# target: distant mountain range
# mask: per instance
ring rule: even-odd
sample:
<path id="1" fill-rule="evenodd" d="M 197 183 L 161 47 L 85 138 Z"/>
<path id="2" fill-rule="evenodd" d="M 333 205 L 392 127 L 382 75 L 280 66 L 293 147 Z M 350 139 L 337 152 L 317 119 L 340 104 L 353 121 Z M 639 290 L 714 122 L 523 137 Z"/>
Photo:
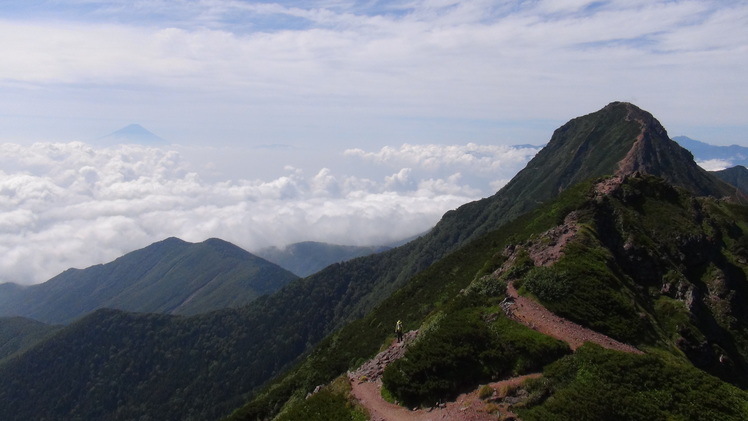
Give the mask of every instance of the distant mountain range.
<path id="1" fill-rule="evenodd" d="M 244 306 L 258 297 L 276 291 L 298 277 L 286 270 L 249 253 L 223 240 L 211 239 L 199 244 L 191 244 L 173 237 L 139 250 L 129 253 L 109 263 L 84 269 L 70 269 L 42 284 L 23 287 L 12 283 L 0 284 L 0 316 L 22 316 L 48 323 L 68 323 L 97 309 L 110 308 L 129 311 L 187 315 L 203 313 L 224 308 Z"/>
<path id="2" fill-rule="evenodd" d="M 401 318 L 407 330 L 420 330 L 419 338 L 402 361 L 385 369 L 383 381 L 396 401 L 428 406 L 501 378 L 542 371 L 542 378 L 518 386 L 514 402 L 494 400 L 495 406 L 512 405 L 524 420 L 629 419 L 747 419 L 748 383 L 748 239 L 748 213 L 742 193 L 695 164 L 692 154 L 675 143 L 652 115 L 629 103 L 615 102 L 593 113 L 571 120 L 556 130 L 547 145 L 499 193 L 448 212 L 430 232 L 400 247 L 334 264 L 241 306 L 186 317 L 99 309 L 46 336 L 33 346 L 16 346 L 15 356 L 0 363 L 0 420 L 50 419 L 296 420 L 362 419 L 345 375 L 392 342 L 395 322 Z M 644 355 L 627 354 L 585 344 L 575 352 L 521 324 L 503 311 L 509 281 L 557 315 L 645 351 Z M 179 289 L 159 281 L 175 270 L 191 275 L 216 273 L 226 256 L 247 256 L 217 239 L 203 245 L 212 251 L 186 265 L 170 265 L 157 246 L 120 267 L 107 265 L 110 274 L 160 268 L 151 280 L 156 287 L 137 301 Z M 161 312 L 169 312 L 190 301 L 183 295 L 173 301 L 163 294 Z M 181 240 L 169 239 L 162 247 L 179 250 Z M 96 293 L 89 282 L 79 298 Z M 19 287 L 8 284 L 9 295 L 18 293 Z M 60 296 L 74 306 L 73 296 Z"/>
<path id="3" fill-rule="evenodd" d="M 684 136 L 677 136 L 672 139 L 693 153 L 694 157 L 699 161 L 717 160 L 721 160 L 729 163 L 728 167 L 739 165 L 745 166 L 748 165 L 748 148 L 736 145 L 724 146 L 718 146 L 712 145 Z"/>

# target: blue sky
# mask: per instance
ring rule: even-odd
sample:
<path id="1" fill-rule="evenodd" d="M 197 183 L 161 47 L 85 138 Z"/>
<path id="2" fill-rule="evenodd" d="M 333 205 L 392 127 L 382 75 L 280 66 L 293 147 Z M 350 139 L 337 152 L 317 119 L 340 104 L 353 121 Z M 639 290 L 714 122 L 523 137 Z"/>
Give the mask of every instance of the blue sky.
<path id="1" fill-rule="evenodd" d="M 5 1 L 0 6 L 0 34 L 4 39 L 0 61 L 0 116 L 5 122 L 0 129 L 0 139 L 11 141 L 40 140 L 85 140 L 136 121 L 174 143 L 257 143 L 363 145 L 385 146 L 394 142 L 441 142 L 545 143 L 551 130 L 572 117 L 596 110 L 614 100 L 629 100 L 654 113 L 674 135 L 687 135 L 713 144 L 746 143 L 748 44 L 748 5 L 739 1 L 386 1 L 319 1 L 265 2 L 230 0 L 164 1 L 73 0 L 69 1 Z"/>
<path id="2" fill-rule="evenodd" d="M 232 0 L 157 1 L 94 0 L 0 1 L 0 282 L 39 283 L 70 267 L 88 267 L 173 235 L 194 242 L 217 236 L 249 250 L 309 240 L 361 245 L 382 244 L 426 231 L 448 210 L 496 192 L 539 150 L 509 146 L 546 144 L 555 129 L 572 118 L 596 111 L 614 100 L 629 101 L 653 113 L 673 136 L 683 135 L 716 145 L 748 144 L 748 4 L 744 1 L 571 0 L 477 1 L 424 0 L 380 1 L 339 0 L 267 2 Z M 97 139 L 135 122 L 168 141 L 161 146 L 105 144 Z"/>

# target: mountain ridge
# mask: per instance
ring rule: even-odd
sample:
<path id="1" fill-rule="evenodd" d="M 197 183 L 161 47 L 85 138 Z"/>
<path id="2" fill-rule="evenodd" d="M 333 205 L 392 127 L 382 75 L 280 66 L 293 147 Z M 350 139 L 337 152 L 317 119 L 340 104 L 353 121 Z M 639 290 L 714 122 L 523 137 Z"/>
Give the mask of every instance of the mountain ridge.
<path id="1" fill-rule="evenodd" d="M 710 144 L 684 136 L 676 136 L 672 139 L 690 151 L 700 160 L 705 161 L 717 159 L 727 161 L 731 166 L 740 165 L 744 166 L 748 165 L 748 148 L 739 145 L 719 146 Z"/>
<path id="2" fill-rule="evenodd" d="M 46 337 L 61 328 L 61 326 L 55 325 L 48 325 L 31 319 L 20 317 L 0 317 L 0 364 L 4 360 L 14 355 L 22 352 L 40 342 Z"/>
<path id="3" fill-rule="evenodd" d="M 109 263 L 96 265 L 83 269 L 69 269 L 41 284 L 25 287 L 15 287 L 11 284 L 0 285 L 8 293 L 0 297 L 0 316 L 24 316 L 48 323 L 67 323 L 96 309 L 106 307 L 131 311 L 189 315 L 219 309 L 226 306 L 235 307 L 244 305 L 262 295 L 272 292 L 298 277 L 283 269 L 222 240 L 210 239 L 196 245 L 173 237 L 127 254 Z"/>
<path id="4" fill-rule="evenodd" d="M 591 178 L 622 173 L 618 164 L 626 157 L 642 134 L 642 123 L 630 118 L 632 114 L 645 122 L 647 142 L 639 142 L 644 149 L 639 154 L 638 166 L 629 166 L 631 172 L 647 171 L 647 160 L 659 160 L 658 153 L 648 153 L 646 148 L 654 143 L 665 143 L 665 147 L 657 150 L 666 151 L 680 147 L 667 137 L 665 129 L 648 113 L 629 103 L 613 102 L 597 112 L 573 119 L 555 131 L 547 145 L 503 188 L 493 196 L 466 204 L 453 211 L 448 212 L 430 233 L 402 248 L 391 252 L 409 253 L 430 255 L 435 260 L 454 252 L 462 244 L 477 240 L 483 235 L 528 212 L 576 184 Z M 676 175 L 670 178 L 684 188 L 721 197 L 728 191 L 734 191 L 695 165 L 691 154 L 681 148 L 675 156 L 675 160 L 685 160 L 687 170 L 697 172 L 693 177 Z M 272 393 L 257 401 L 265 403 L 252 403 L 248 408 L 277 407 L 280 403 Z M 390 292 L 403 285 L 399 281 L 404 274 L 413 275 L 406 270 L 400 273 L 400 277 L 389 281 Z M 441 242 L 449 245 L 435 256 L 433 246 Z M 281 380 L 280 384 L 298 382 L 303 380 Z M 428 260 L 421 260 L 425 265 L 417 267 L 421 270 L 426 269 Z M 255 409 L 248 409 L 244 414 L 254 414 Z M 261 417 L 268 415 L 261 410 L 257 414 Z M 674 168 L 672 159 L 667 168 Z M 358 337 L 352 341 L 366 342 Z M 393 319 L 385 324 L 394 323 Z"/>

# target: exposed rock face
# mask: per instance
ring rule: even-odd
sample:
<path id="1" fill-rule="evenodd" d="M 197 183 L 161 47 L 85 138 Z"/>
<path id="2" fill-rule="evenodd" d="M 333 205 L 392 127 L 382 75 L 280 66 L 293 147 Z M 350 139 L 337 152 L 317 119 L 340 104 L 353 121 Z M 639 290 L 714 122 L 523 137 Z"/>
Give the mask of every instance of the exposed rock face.
<path id="1" fill-rule="evenodd" d="M 418 336 L 418 331 L 410 331 L 405 334 L 401 343 L 394 343 L 375 357 L 365 363 L 355 371 L 347 374 L 352 381 L 375 381 L 381 377 L 386 367 L 391 363 L 403 357 L 408 347 Z"/>
<path id="2" fill-rule="evenodd" d="M 571 212 L 565 219 L 563 224 L 552 229 L 543 234 L 540 241 L 529 245 L 528 252 L 533 261 L 536 266 L 550 266 L 558 260 L 561 256 L 567 243 L 575 237 L 579 229 L 576 212 Z"/>
<path id="3" fill-rule="evenodd" d="M 619 163 L 617 175 L 629 175 L 639 173 L 657 176 L 665 179 L 675 185 L 683 187 L 700 196 L 709 196 L 722 197 L 735 195 L 735 190 L 697 165 L 691 153 L 669 138 L 665 129 L 651 114 L 628 103 L 612 103 L 608 107 L 624 106 L 627 110 L 626 121 L 634 121 L 640 125 L 640 131 L 631 148 L 623 159 Z"/>

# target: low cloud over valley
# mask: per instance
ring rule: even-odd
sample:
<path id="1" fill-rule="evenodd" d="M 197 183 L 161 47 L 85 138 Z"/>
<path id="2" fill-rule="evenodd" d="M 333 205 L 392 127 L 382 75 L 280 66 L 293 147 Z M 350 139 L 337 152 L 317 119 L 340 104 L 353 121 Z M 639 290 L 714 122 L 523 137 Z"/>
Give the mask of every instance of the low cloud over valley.
<path id="1" fill-rule="evenodd" d="M 234 149 L 211 150 L 174 147 L 157 148 L 135 145 L 125 145 L 103 148 L 80 142 L 70 143 L 0 144 L 0 280 L 28 284 L 42 282 L 70 267 L 84 267 L 113 260 L 125 253 L 171 236 L 197 242 L 212 237 L 225 239 L 251 251 L 271 245 L 279 246 L 308 240 L 357 245 L 384 244 L 418 234 L 431 228 L 446 211 L 494 192 L 526 164 L 539 148 L 480 145 L 417 145 L 387 146 L 378 151 L 347 150 L 329 158 L 330 165 L 306 169 L 301 165 L 277 164 L 279 175 L 262 173 L 263 165 L 269 165 L 262 151 Z M 238 164 L 233 167 L 219 163 L 207 164 L 197 158 L 209 152 L 217 158 L 232 155 Z M 242 167 L 245 176 L 236 175 Z"/>

